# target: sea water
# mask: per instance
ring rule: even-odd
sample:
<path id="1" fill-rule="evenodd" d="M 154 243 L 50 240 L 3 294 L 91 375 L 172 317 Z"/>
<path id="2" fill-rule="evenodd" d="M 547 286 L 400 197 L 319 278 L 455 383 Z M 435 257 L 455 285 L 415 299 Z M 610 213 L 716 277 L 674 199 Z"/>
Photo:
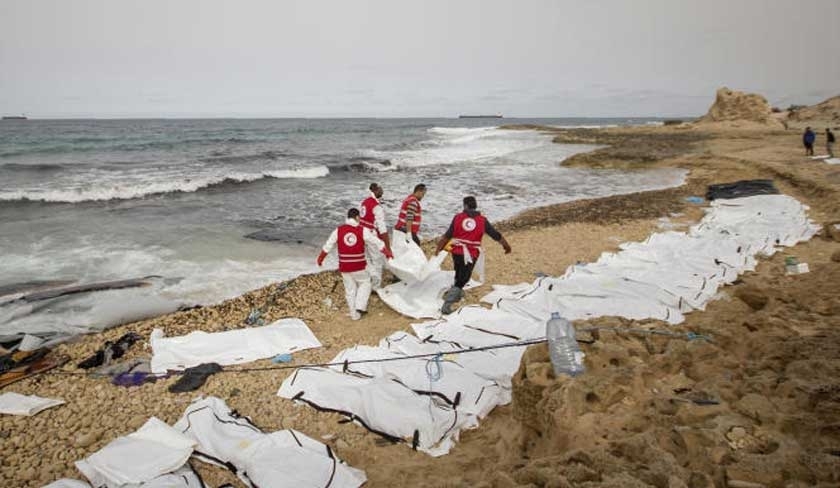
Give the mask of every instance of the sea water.
<path id="1" fill-rule="evenodd" d="M 477 119 L 292 119 L 258 120 L 215 119 L 211 120 L 37 120 L 0 122 L 0 287 L 36 280 L 65 280 L 80 283 L 152 276 L 152 287 L 69 296 L 46 303 L 12 303 L 13 295 L 0 296 L 0 334 L 24 331 L 85 331 L 186 305 L 215 303 L 256 288 L 316 270 L 315 257 L 332 228 L 344 221 L 347 209 L 358 205 L 374 180 L 385 189 L 384 204 L 389 225 L 393 224 L 400 203 L 418 182 L 427 184 L 421 238 L 433 238 L 443 232 L 466 195 L 475 195 L 484 214 L 493 222 L 510 217 L 523 209 L 571 200 L 680 185 L 685 173 L 677 170 L 623 171 L 563 168 L 561 161 L 593 146 L 552 144 L 552 136 L 533 131 L 503 130 L 491 125 L 500 122 Z M 504 119 L 505 124 L 531 123 L 559 126 L 619 125 L 656 122 L 649 119 Z M 327 267 L 336 266 L 332 256 Z"/>

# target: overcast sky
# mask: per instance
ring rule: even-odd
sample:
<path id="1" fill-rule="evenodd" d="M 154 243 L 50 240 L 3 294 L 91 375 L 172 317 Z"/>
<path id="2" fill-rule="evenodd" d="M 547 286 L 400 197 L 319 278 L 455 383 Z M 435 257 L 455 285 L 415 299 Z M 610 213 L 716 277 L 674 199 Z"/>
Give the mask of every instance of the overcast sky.
<path id="1" fill-rule="evenodd" d="M 810 104 L 840 93 L 840 1 L 736 0 L 548 0 L 542 1 L 448 0 L 224 1 L 211 0 L 0 0 L 0 114 L 25 113 L 33 117 L 346 116 L 454 116 L 460 113 L 502 113 L 506 116 L 675 116 L 704 114 L 720 86 L 764 94 L 774 105 Z"/>

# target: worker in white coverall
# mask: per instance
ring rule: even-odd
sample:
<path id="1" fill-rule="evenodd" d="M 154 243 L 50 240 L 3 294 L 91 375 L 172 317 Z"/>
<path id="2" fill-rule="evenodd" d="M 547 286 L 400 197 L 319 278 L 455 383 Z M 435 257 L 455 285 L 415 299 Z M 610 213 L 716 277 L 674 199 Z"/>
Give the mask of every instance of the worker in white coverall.
<path id="1" fill-rule="evenodd" d="M 361 226 L 359 222 L 360 214 L 359 210 L 353 208 L 348 211 L 346 222 L 332 232 L 317 259 L 317 264 L 321 266 L 325 258 L 332 248 L 337 246 L 338 252 L 339 269 L 344 283 L 346 299 L 352 320 L 359 320 L 367 311 L 368 300 L 371 293 L 371 278 L 366 268 L 367 264 L 365 253 L 366 247 L 370 246 L 382 253 L 389 259 L 393 258 L 391 251 L 371 230 Z"/>
<path id="2" fill-rule="evenodd" d="M 385 222 L 385 216 L 383 207 L 380 203 L 380 199 L 384 192 L 381 186 L 376 183 L 372 183 L 369 187 L 369 196 L 362 201 L 359 208 L 360 214 L 360 224 L 364 227 L 376 233 L 379 238 L 384 242 L 385 246 L 389 251 L 391 250 L 390 243 Z M 366 247 L 367 268 L 371 278 L 372 288 L 375 290 L 381 287 L 384 259 L 382 254 L 378 250 Z"/>

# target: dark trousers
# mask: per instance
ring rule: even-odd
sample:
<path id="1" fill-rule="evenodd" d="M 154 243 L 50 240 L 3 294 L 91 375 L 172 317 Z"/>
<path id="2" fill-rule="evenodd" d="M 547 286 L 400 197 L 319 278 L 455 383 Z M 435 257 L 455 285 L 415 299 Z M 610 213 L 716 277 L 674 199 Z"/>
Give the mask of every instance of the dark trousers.
<path id="1" fill-rule="evenodd" d="M 455 272 L 455 281 L 454 286 L 463 289 L 470 279 L 477 259 L 475 259 L 469 264 L 466 263 L 463 255 L 457 254 L 452 254 Z"/>

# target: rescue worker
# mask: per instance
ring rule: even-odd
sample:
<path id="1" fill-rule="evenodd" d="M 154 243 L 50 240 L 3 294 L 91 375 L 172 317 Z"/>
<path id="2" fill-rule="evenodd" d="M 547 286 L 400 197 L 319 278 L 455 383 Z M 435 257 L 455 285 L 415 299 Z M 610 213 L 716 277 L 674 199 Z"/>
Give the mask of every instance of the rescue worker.
<path id="1" fill-rule="evenodd" d="M 463 287 L 469 282 L 476 261 L 480 255 L 482 238 L 486 234 L 501 244 L 507 255 L 513 250 L 506 240 L 477 209 L 476 197 L 468 196 L 463 199 L 463 211 L 454 217 L 448 229 L 438 242 L 435 254 L 439 253 L 447 247 L 452 256 L 455 272 L 454 286 L 444 293 L 444 302 L 441 311 L 444 315 L 452 312 L 452 306 L 464 297 Z"/>
<path id="2" fill-rule="evenodd" d="M 412 240 L 419 246 L 420 240 L 418 235 L 421 222 L 421 215 L 422 211 L 420 203 L 426 193 L 426 185 L 421 183 L 415 186 L 413 193 L 406 198 L 402 203 L 396 224 L 395 229 L 402 232 L 408 233 L 410 232 Z"/>
<path id="3" fill-rule="evenodd" d="M 371 293 L 371 278 L 366 268 L 365 247 L 370 246 L 381 252 L 389 259 L 393 257 L 390 250 L 385 245 L 371 230 L 361 226 L 359 222 L 360 211 L 354 208 L 348 210 L 346 222 L 331 233 L 317 259 L 317 263 L 320 267 L 328 253 L 337 245 L 339 266 L 344 285 L 346 299 L 352 320 L 359 320 L 362 314 L 367 312 L 368 299 Z"/>
<path id="4" fill-rule="evenodd" d="M 371 183 L 369 187 L 369 196 L 362 201 L 359 209 L 360 215 L 360 225 L 376 233 L 379 239 L 383 241 L 389 252 L 391 251 L 389 239 L 385 222 L 385 216 L 383 207 L 380 203 L 380 199 L 383 194 L 383 188 L 376 183 Z M 381 288 L 381 280 L 384 263 L 383 254 L 366 246 L 365 251 L 372 287 L 375 290 Z"/>

